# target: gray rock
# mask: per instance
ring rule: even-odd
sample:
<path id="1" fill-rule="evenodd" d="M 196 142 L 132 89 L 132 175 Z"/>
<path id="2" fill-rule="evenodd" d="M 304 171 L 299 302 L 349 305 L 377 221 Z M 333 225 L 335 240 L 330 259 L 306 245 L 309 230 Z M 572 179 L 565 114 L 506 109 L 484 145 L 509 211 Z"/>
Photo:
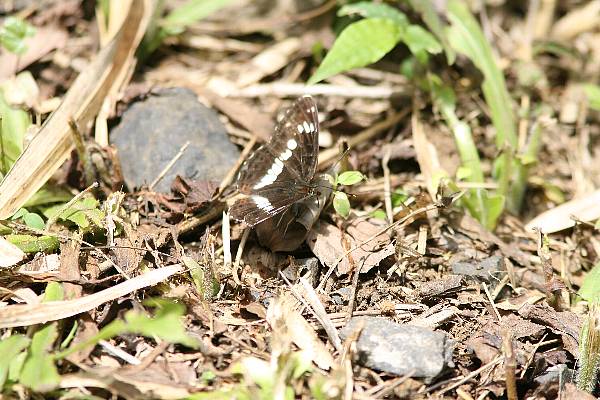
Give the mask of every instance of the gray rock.
<path id="1" fill-rule="evenodd" d="M 133 104 L 123 115 L 121 122 L 111 133 L 110 140 L 117 147 L 125 180 L 130 189 L 151 183 L 177 154 L 186 142 L 190 143 L 183 155 L 172 167 L 154 189 L 160 192 L 168 192 L 172 181 L 176 175 L 192 179 L 220 181 L 235 163 L 239 155 L 239 149 L 229 141 L 227 133 L 223 125 L 219 120 L 215 111 L 207 108 L 197 101 L 197 96 L 190 90 L 182 88 L 164 89 L 144 100 Z"/>
<path id="2" fill-rule="evenodd" d="M 454 342 L 445 333 L 424 328 L 400 324 L 393 322 L 381 317 L 353 317 L 348 324 L 341 329 L 340 336 L 344 339 L 361 327 L 362 331 L 357 342 L 358 356 L 358 364 L 380 371 L 398 375 L 405 375 L 409 374 L 413 377 L 436 378 L 446 367 L 453 367 L 452 354 L 454 347 Z"/>
<path id="3" fill-rule="evenodd" d="M 469 276 L 482 279 L 486 281 L 490 281 L 494 278 L 499 279 L 498 272 L 505 271 L 504 262 L 504 258 L 501 256 L 492 256 L 480 261 L 468 262 L 456 262 L 451 266 L 453 274 Z"/>

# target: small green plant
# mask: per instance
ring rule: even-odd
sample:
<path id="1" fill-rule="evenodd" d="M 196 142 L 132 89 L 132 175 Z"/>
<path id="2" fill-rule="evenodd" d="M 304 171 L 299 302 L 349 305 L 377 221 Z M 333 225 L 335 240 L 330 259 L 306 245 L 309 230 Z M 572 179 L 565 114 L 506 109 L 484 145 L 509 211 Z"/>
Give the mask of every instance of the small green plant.
<path id="1" fill-rule="evenodd" d="M 11 106 L 6 101 L 2 89 L 0 89 L 0 181 L 12 166 L 23 150 L 26 135 L 27 131 L 31 124 L 31 120 L 29 114 L 25 110 Z"/>
<path id="2" fill-rule="evenodd" d="M 349 24 L 341 33 L 317 70 L 307 83 L 313 84 L 341 72 L 373 63 L 379 60 L 394 48 L 400 42 L 405 43 L 414 55 L 423 61 L 427 60 L 427 53 L 436 54 L 442 52 L 442 47 L 434 36 L 418 25 L 410 24 L 406 15 L 395 8 L 382 3 L 361 2 L 344 6 L 338 12 L 338 16 L 361 15 L 364 19 Z"/>
<path id="3" fill-rule="evenodd" d="M 129 334 L 136 334 L 152 338 L 156 337 L 171 343 L 176 343 L 193 348 L 197 348 L 197 342 L 186 333 L 181 321 L 184 311 L 184 306 L 162 299 L 150 299 L 144 303 L 156 310 L 152 318 L 137 311 L 130 311 L 125 314 L 124 320 L 114 320 L 103 328 L 94 336 L 84 341 L 66 348 L 73 337 L 77 328 L 73 326 L 66 338 L 60 344 L 58 340 L 60 335 L 59 322 L 52 322 L 44 325 L 37 329 L 30 338 L 20 334 L 14 334 L 0 341 L 0 352 L 3 356 L 0 360 L 0 386 L 7 394 L 11 386 L 18 383 L 34 391 L 45 392 L 55 389 L 59 385 L 61 377 L 57 368 L 57 363 L 69 355 L 87 347 L 96 345 L 102 340 L 107 340 L 120 335 Z M 63 298 L 62 286 L 54 282 L 48 284 L 44 297 L 44 302 L 60 300 Z"/>
<path id="4" fill-rule="evenodd" d="M 333 205 L 336 212 L 341 216 L 345 218 L 349 217 L 350 209 L 350 203 L 347 194 L 343 192 L 336 190 L 333 196 Z M 339 185 L 348 186 L 354 185 L 366 179 L 363 174 L 358 171 L 346 171 L 341 173 L 337 176 L 335 180 L 334 186 L 336 189 Z"/>
<path id="5" fill-rule="evenodd" d="M 440 78 L 429 71 L 428 64 L 430 56 L 445 52 L 448 65 L 453 63 L 457 52 L 465 56 L 483 73 L 482 93 L 490 110 L 492 123 L 495 128 L 495 142 L 499 155 L 494 162 L 492 176 L 498 185 L 498 189 L 492 191 L 481 188 L 468 189 L 461 202 L 468 211 L 488 228 L 493 229 L 505 208 L 517 213 L 522 203 L 529 169 L 537 160 L 541 130 L 538 126 L 531 130 L 529 139 L 523 148 L 519 148 L 516 132 L 516 121 L 512 108 L 513 103 L 507 90 L 505 80 L 494 58 L 491 47 L 485 38 L 479 25 L 463 1 L 451 0 L 448 4 L 447 18 L 451 25 L 443 23 L 429 0 L 410 0 L 409 4 L 420 14 L 429 31 L 419 25 L 410 23 L 406 15 L 390 5 L 365 1 L 343 6 L 338 12 L 339 17 L 358 15 L 364 19 L 350 23 L 342 31 L 316 71 L 307 83 L 314 84 L 335 74 L 376 62 L 402 42 L 413 55 L 402 64 L 402 69 L 421 89 L 429 92 L 436 107 L 453 133 L 462 163 L 455 179 L 483 185 L 485 177 L 472 133 L 468 125 L 457 117 L 455 95 L 451 87 L 442 83 Z M 339 202 L 345 204 L 345 200 L 340 197 Z M 450 186 L 457 187 L 451 181 Z"/>
<path id="6" fill-rule="evenodd" d="M 3 26 L 0 29 L 0 45 L 14 54 L 21 55 L 25 53 L 27 49 L 25 39 L 34 35 L 36 30 L 31 25 L 19 18 L 13 17 L 9 17 L 5 19 Z"/>
<path id="7" fill-rule="evenodd" d="M 275 398 L 292 400 L 298 396 L 294 389 L 299 381 L 306 380 L 313 399 L 318 400 L 331 400 L 339 398 L 341 382 L 344 375 L 333 373 L 325 377 L 313 364 L 305 352 L 297 351 L 282 354 L 274 363 L 252 357 L 246 357 L 231 366 L 230 371 L 242 378 L 240 382 L 232 387 L 204 393 L 198 393 L 189 397 L 190 400 L 236 399 L 241 400 L 266 400 Z"/>

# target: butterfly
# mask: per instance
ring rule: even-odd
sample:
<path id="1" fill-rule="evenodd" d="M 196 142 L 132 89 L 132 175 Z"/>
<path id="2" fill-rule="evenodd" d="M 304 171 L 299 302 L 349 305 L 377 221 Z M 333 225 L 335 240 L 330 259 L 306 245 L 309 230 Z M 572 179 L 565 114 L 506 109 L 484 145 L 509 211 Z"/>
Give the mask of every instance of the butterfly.
<path id="1" fill-rule="evenodd" d="M 233 219 L 244 222 L 251 227 L 283 212 L 296 203 L 319 194 L 313 181 L 318 163 L 318 146 L 319 125 L 317 107 L 312 97 L 307 95 L 297 99 L 289 108 L 284 111 L 282 119 L 276 124 L 275 131 L 270 141 L 259 147 L 243 164 L 238 175 L 237 188 L 242 197 L 237 199 L 230 209 L 230 214 Z"/>

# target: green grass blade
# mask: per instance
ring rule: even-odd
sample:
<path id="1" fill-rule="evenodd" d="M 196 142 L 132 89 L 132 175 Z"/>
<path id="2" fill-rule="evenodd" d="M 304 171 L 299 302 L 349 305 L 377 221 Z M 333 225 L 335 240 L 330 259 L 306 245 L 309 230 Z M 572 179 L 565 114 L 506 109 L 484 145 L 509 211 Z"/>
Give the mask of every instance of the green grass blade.
<path id="1" fill-rule="evenodd" d="M 516 122 L 512 107 L 512 100 L 506 87 L 506 83 L 503 75 L 494 59 L 491 47 L 485 38 L 479 25 L 464 3 L 457 0 L 451 0 L 448 7 L 448 18 L 451 23 L 448 33 L 449 41 L 455 50 L 467 56 L 483 74 L 482 92 L 490 109 L 492 122 L 496 129 L 495 142 L 501 154 L 495 163 L 495 177 L 499 185 L 498 194 L 506 197 L 507 208 L 513 212 L 518 212 L 522 201 L 526 184 L 527 171 L 515 155 L 518 150 L 518 141 L 516 131 Z"/>
<path id="2" fill-rule="evenodd" d="M 454 49 L 467 56 L 484 75 L 484 81 L 482 87 L 483 93 L 491 112 L 492 121 L 497 130 L 496 137 L 496 143 L 499 148 L 507 145 L 516 150 L 517 144 L 516 126 L 514 114 L 511 107 L 512 101 L 506 88 L 504 76 L 498 67 L 490 46 L 484 36 L 478 23 L 468 9 L 464 2 L 453 0 L 449 3 L 448 12 L 448 17 L 452 24 L 448 31 L 448 38 Z"/>

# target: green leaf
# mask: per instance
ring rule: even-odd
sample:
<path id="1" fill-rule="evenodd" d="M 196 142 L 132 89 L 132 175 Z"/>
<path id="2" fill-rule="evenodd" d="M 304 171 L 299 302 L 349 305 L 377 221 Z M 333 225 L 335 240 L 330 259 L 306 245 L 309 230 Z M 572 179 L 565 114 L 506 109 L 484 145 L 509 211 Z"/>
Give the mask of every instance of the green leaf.
<path id="1" fill-rule="evenodd" d="M 157 308 L 157 310 L 153 318 L 134 310 L 128 311 L 125 315 L 124 320 L 114 320 L 103 328 L 97 334 L 86 341 L 75 344 L 63 351 L 54 355 L 54 359 L 61 359 L 82 349 L 96 344 L 101 340 L 107 340 L 117 335 L 132 333 L 150 337 L 157 337 L 171 343 L 178 343 L 196 349 L 198 345 L 197 340 L 187 334 L 182 323 L 182 319 L 184 312 L 184 306 L 164 299 L 149 299 L 143 303 Z"/>
<path id="2" fill-rule="evenodd" d="M 174 35 L 182 33 L 188 26 L 208 16 L 229 4 L 232 0 L 191 0 L 172 11 L 169 15 L 164 18 L 162 26 L 168 35 Z"/>
<path id="3" fill-rule="evenodd" d="M 9 367 L 18 354 L 28 347 L 31 340 L 24 336 L 25 335 L 14 334 L 0 341 L 0 353 L 3 357 L 0 357 L 0 388 L 3 387 L 8 375 Z"/>
<path id="4" fill-rule="evenodd" d="M 43 302 L 59 301 L 64 299 L 64 292 L 61 283 L 57 282 L 49 282 L 46 287 L 46 290 L 44 294 Z"/>
<path id="5" fill-rule="evenodd" d="M 51 348 L 58 335 L 56 323 L 51 323 L 42 328 L 33 335 L 29 352 L 22 369 L 19 382 L 35 391 L 43 392 L 54 389 L 60 381 L 60 377 L 57 370 L 53 359 L 48 352 Z"/>
<path id="6" fill-rule="evenodd" d="M 583 299 L 589 302 L 598 301 L 600 300 L 600 263 L 598 263 L 587 273 L 579 290 L 578 293 Z"/>
<path id="7" fill-rule="evenodd" d="M 338 175 L 337 180 L 337 184 L 342 185 L 350 186 L 360 182 L 367 179 L 365 177 L 361 172 L 357 171 L 345 171 Z"/>
<path id="8" fill-rule="evenodd" d="M 28 210 L 24 208 L 21 208 L 10 217 L 10 220 L 17 220 L 23 217 L 29 212 Z"/>
<path id="9" fill-rule="evenodd" d="M 379 209 L 372 211 L 370 214 L 371 217 L 382 220 L 387 220 L 387 217 L 386 212 L 380 209 Z"/>
<path id="10" fill-rule="evenodd" d="M 433 54 L 437 54 L 441 52 L 442 48 L 440 44 L 433 35 L 418 25 L 409 25 L 406 29 L 402 38 L 403 42 L 407 45 L 412 53 L 416 55 L 419 53 L 424 51 Z"/>
<path id="11" fill-rule="evenodd" d="M 0 44 L 11 52 L 20 55 L 25 53 L 27 49 L 25 42 L 25 38 L 35 35 L 35 29 L 25 21 L 15 17 L 9 17 L 5 19 L 4 24 L 0 30 Z"/>
<path id="12" fill-rule="evenodd" d="M 404 191 L 401 189 L 397 189 L 391 194 L 391 198 L 392 206 L 393 208 L 398 207 L 404 204 L 404 202 L 408 199 L 409 195 Z"/>
<path id="13" fill-rule="evenodd" d="M 185 310 L 184 306 L 173 302 L 159 299 L 150 299 L 144 303 L 156 307 L 156 314 L 152 318 L 138 312 L 132 311 L 125 314 L 125 318 L 128 328 L 134 332 L 146 336 L 151 337 L 156 336 L 171 343 L 179 343 L 192 348 L 197 348 L 197 341 L 189 336 L 185 330 L 181 320 Z"/>
<path id="14" fill-rule="evenodd" d="M 350 212 L 350 204 L 348 198 L 346 194 L 338 191 L 334 194 L 333 204 L 334 208 L 339 215 L 345 218 L 347 218 Z"/>
<path id="15" fill-rule="evenodd" d="M 48 218 L 55 218 L 62 221 L 68 221 L 74 223 L 83 231 L 90 231 L 94 226 L 99 227 L 103 226 L 105 215 L 103 211 L 98 208 L 99 204 L 97 200 L 92 197 L 87 197 L 77 201 L 68 208 L 63 210 L 64 205 L 59 204 L 49 207 L 44 210 L 44 215 Z"/>
<path id="16" fill-rule="evenodd" d="M 465 166 L 461 166 L 457 169 L 456 174 L 456 179 L 460 181 L 461 180 L 469 180 L 469 179 L 473 174 L 470 168 L 464 167 Z"/>
<path id="17" fill-rule="evenodd" d="M 28 212 L 23 216 L 23 222 L 29 227 L 37 229 L 44 229 L 45 225 L 44 221 L 41 216 L 36 213 Z"/>
<path id="18" fill-rule="evenodd" d="M 389 19 L 377 18 L 369 18 L 349 24 L 339 36 L 315 73 L 309 80 L 307 84 L 313 84 L 341 72 L 373 63 L 379 60 L 395 46 L 401 38 L 402 30 L 395 22 Z"/>
<path id="19" fill-rule="evenodd" d="M 501 195 L 495 194 L 490 194 L 486 189 L 469 189 L 461 200 L 461 203 L 469 210 L 470 214 L 484 225 L 487 229 L 492 230 L 496 227 L 497 222 L 504 209 L 505 198 Z"/>
<path id="20" fill-rule="evenodd" d="M 374 3 L 369 1 L 357 2 L 359 3 L 348 4 L 341 7 L 337 14 L 339 16 L 346 16 L 356 14 L 366 18 L 383 18 L 392 20 L 401 27 L 408 27 L 409 22 L 405 14 L 393 7 L 384 3 Z"/>
<path id="21" fill-rule="evenodd" d="M 455 62 L 456 55 L 449 42 L 446 34 L 445 33 L 446 25 L 444 24 L 439 16 L 437 11 L 430 0 L 409 0 L 411 7 L 416 11 L 421 14 L 423 20 L 429 29 L 441 43 L 445 52 L 447 61 L 450 66 Z"/>
<path id="22" fill-rule="evenodd" d="M 23 150 L 23 146 L 26 134 L 31 122 L 29 114 L 20 108 L 14 108 L 7 103 L 4 97 L 2 90 L 0 88 L 0 174 L 5 174 L 12 166 Z"/>
<path id="23" fill-rule="evenodd" d="M 590 108 L 600 111 L 600 86 L 592 84 L 584 84 L 583 88 L 588 100 Z"/>
<path id="24" fill-rule="evenodd" d="M 25 204 L 25 207 L 32 207 L 46 205 L 53 203 L 66 203 L 71 200 L 73 196 L 69 191 L 64 188 L 57 186 L 45 186 L 40 189 L 33 195 L 29 198 Z"/>
<path id="25" fill-rule="evenodd" d="M 6 240 L 20 248 L 24 252 L 28 254 L 40 252 L 51 252 L 57 250 L 60 244 L 57 237 L 53 236 L 39 236 L 11 234 L 4 237 Z"/>

